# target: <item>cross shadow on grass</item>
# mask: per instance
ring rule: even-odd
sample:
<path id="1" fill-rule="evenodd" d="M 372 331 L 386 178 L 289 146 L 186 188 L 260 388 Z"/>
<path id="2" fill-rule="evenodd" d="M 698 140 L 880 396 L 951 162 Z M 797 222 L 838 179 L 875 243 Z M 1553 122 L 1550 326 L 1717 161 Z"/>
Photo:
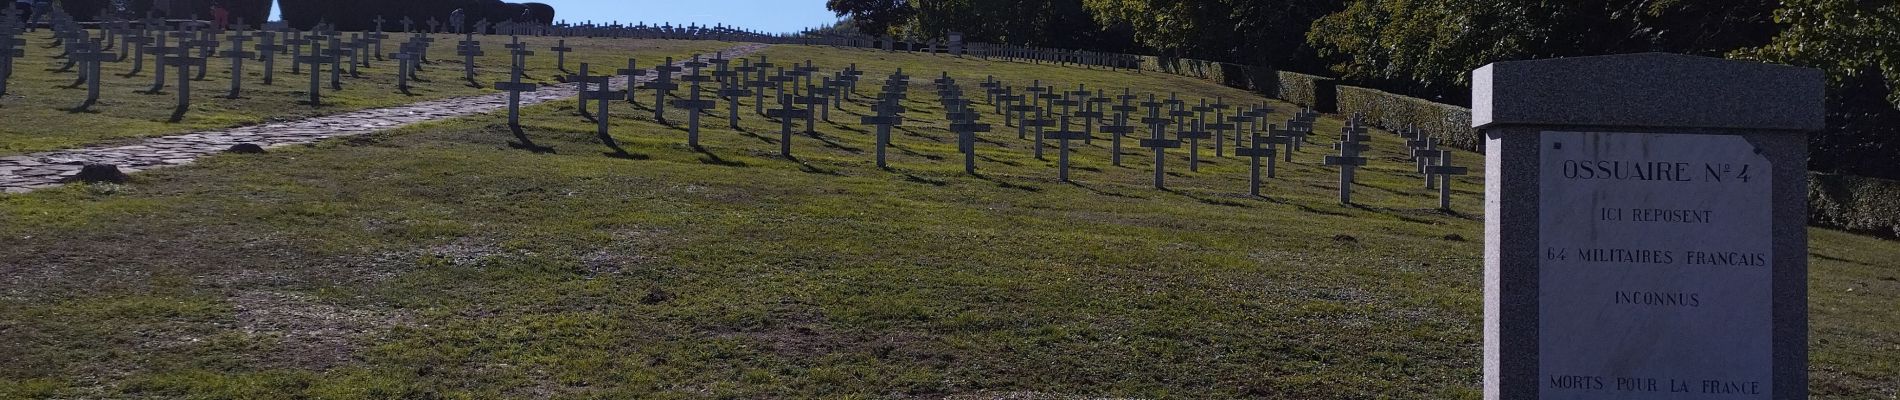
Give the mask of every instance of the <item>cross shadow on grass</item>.
<path id="1" fill-rule="evenodd" d="M 510 130 L 516 141 L 507 142 L 508 146 L 512 148 L 526 150 L 538 154 L 557 154 L 554 148 L 535 144 L 525 133 L 520 126 L 509 126 Z"/>
<path id="2" fill-rule="evenodd" d="M 1189 198 L 1204 204 L 1244 208 L 1251 208 L 1254 206 L 1236 201 L 1204 197 L 1171 188 L 1162 188 L 1161 191 Z"/>
<path id="3" fill-rule="evenodd" d="M 702 163 L 712 165 L 745 168 L 750 167 L 750 165 L 736 160 L 727 160 L 721 157 L 702 146 L 692 146 L 692 149 L 702 155 L 698 160 Z"/>
<path id="4" fill-rule="evenodd" d="M 1043 188 L 1032 186 L 1012 183 L 995 178 L 980 172 L 970 174 L 974 177 L 991 182 L 1002 188 L 1019 190 L 1029 192 L 1040 192 Z"/>

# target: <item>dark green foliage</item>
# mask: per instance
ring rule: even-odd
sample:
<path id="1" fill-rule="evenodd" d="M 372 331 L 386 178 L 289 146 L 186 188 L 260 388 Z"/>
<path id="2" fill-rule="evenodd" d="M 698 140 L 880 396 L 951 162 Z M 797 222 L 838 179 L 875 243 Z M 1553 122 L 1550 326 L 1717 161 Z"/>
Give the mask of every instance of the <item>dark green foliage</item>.
<path id="1" fill-rule="evenodd" d="M 915 15 L 916 10 L 907 0 L 827 0 L 827 8 L 840 16 L 850 16 L 862 32 L 868 35 L 879 36 L 893 34 L 892 28 L 906 22 Z"/>

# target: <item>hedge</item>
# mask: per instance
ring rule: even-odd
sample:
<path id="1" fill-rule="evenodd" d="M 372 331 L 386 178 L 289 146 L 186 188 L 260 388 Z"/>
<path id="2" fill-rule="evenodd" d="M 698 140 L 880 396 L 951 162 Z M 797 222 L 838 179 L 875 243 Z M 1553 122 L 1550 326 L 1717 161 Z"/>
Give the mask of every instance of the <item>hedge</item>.
<path id="1" fill-rule="evenodd" d="M 1390 130 L 1395 130 L 1414 125 L 1429 134 L 1441 137 L 1442 144 L 1473 152 L 1483 152 L 1483 139 L 1471 125 L 1471 113 L 1469 109 L 1371 89 L 1338 85 L 1337 89 L 1339 112 L 1343 114 L 1362 113 L 1371 125 Z"/>
<path id="2" fill-rule="evenodd" d="M 1900 181 L 1837 174 L 1809 173 L 1809 203 L 1810 225 L 1832 228 L 1892 238 L 1900 238 Z"/>

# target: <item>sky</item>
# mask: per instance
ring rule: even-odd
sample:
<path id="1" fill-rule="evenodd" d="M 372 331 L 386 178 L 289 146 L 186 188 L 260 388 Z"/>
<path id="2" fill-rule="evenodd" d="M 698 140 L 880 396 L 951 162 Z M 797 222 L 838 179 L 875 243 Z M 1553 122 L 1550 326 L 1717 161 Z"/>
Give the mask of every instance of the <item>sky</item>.
<path id="1" fill-rule="evenodd" d="M 793 32 L 834 22 L 838 18 L 824 7 L 825 0 L 533 0 L 556 7 L 556 19 L 576 23 L 590 20 L 597 22 L 619 21 L 629 23 L 646 22 L 650 24 L 669 22 L 679 25 L 698 23 L 704 25 L 719 24 L 776 33 Z M 512 2 L 524 2 L 530 0 L 508 0 Z M 280 18 L 274 14 L 272 20 Z"/>

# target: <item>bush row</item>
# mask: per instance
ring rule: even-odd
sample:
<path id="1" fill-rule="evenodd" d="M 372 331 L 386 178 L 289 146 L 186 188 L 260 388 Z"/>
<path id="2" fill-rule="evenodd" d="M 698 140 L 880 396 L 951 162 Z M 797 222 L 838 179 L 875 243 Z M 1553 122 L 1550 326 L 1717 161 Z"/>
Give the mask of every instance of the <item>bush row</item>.
<path id="1" fill-rule="evenodd" d="M 1473 152 L 1483 152 L 1483 139 L 1471 125 L 1471 113 L 1469 109 L 1390 93 L 1373 89 L 1345 86 L 1338 86 L 1336 90 L 1339 110 L 1343 114 L 1362 113 L 1367 119 L 1368 123 L 1381 128 L 1392 130 L 1415 126 L 1441 139 L 1441 144 Z"/>
<path id="2" fill-rule="evenodd" d="M 1811 173 L 1809 177 L 1809 203 L 1810 225 L 1833 228 L 1892 238 L 1900 238 L 1900 181 L 1846 175 Z"/>

